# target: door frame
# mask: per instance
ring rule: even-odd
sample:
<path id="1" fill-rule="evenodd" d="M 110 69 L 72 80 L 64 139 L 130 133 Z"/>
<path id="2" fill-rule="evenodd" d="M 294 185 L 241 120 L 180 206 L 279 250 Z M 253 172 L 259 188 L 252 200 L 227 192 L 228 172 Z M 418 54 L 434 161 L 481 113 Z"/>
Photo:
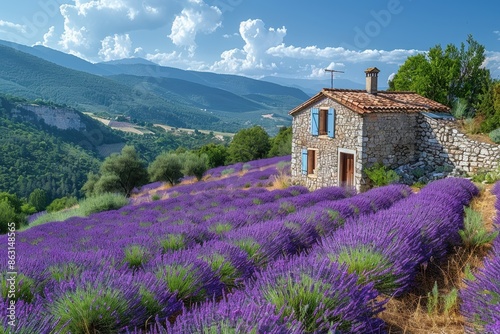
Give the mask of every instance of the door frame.
<path id="1" fill-rule="evenodd" d="M 355 181 L 356 169 L 356 151 L 351 149 L 339 148 L 338 151 L 338 157 L 337 162 L 338 164 L 337 183 L 339 186 L 343 186 L 342 183 L 342 175 L 344 172 L 343 170 L 342 157 L 347 154 L 353 156 L 353 172 L 352 178 L 353 182 L 352 187 L 356 187 Z"/>

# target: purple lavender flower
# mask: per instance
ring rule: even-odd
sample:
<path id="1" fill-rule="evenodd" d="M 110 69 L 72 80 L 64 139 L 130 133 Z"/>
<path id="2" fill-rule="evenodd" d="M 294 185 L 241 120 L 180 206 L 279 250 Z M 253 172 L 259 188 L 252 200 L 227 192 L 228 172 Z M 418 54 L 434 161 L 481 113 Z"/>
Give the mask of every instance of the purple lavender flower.
<path id="1" fill-rule="evenodd" d="M 361 287 L 357 283 L 358 278 L 356 275 L 348 274 L 344 267 L 340 267 L 328 260 L 317 260 L 312 257 L 301 257 L 276 261 L 273 266 L 262 272 L 257 272 L 254 280 L 249 281 L 245 290 L 258 303 L 264 305 L 270 303 L 274 305 L 276 314 L 282 314 L 282 317 L 290 317 L 302 323 L 303 331 L 310 333 L 314 332 L 322 333 L 339 331 L 349 333 L 379 333 L 382 328 L 383 322 L 374 316 L 382 310 L 383 303 L 375 301 L 378 294 L 371 283 Z"/>
<path id="2" fill-rule="evenodd" d="M 189 311 L 187 311 L 177 318 L 174 325 L 167 324 L 167 329 L 166 333 L 179 334 L 204 333 L 212 332 L 217 333 L 221 332 L 242 333 L 298 334 L 303 332 L 300 323 L 294 320 L 282 316 L 271 303 L 257 303 L 252 296 L 240 291 L 230 295 L 225 296 L 221 301 L 217 302 L 213 301 L 204 303 Z"/>

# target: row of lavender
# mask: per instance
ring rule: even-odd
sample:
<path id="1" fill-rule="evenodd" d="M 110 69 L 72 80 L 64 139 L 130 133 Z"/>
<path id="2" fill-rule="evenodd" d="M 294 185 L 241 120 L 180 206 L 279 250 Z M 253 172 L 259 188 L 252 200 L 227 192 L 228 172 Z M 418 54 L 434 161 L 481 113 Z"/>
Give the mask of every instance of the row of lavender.
<path id="1" fill-rule="evenodd" d="M 204 175 L 210 182 L 193 182 L 189 184 L 182 184 L 175 187 L 164 190 L 154 191 L 154 195 L 161 197 L 182 194 L 190 194 L 205 191 L 227 189 L 233 190 L 254 187 L 267 187 L 272 185 L 279 172 L 284 173 L 289 173 L 289 168 L 290 156 L 282 156 L 252 161 L 245 163 L 239 163 L 228 166 L 222 166 L 208 170 Z M 135 204 L 151 201 L 149 192 L 161 186 L 161 183 L 157 182 L 140 188 L 143 195 L 134 197 L 131 202 Z"/>
<path id="2" fill-rule="evenodd" d="M 485 259 L 484 266 L 477 274 L 474 280 L 470 280 L 466 281 L 467 287 L 461 293 L 462 304 L 461 309 L 462 314 L 466 317 L 468 323 L 467 327 L 472 331 L 480 331 L 484 333 L 500 333 L 500 239 L 498 236 L 494 241 L 490 255 Z M 497 198 L 495 203 L 496 217 L 494 221 L 496 230 L 500 230 L 500 181 L 493 187 L 492 192 Z"/>
<path id="3" fill-rule="evenodd" d="M 87 218 L 74 218 L 62 223 L 50 223 L 19 234 L 18 259 L 19 269 L 17 299 L 19 327 L 22 331 L 43 333 L 49 331 L 67 330 L 78 333 L 82 324 L 100 327 L 111 324 L 116 327 L 139 327 L 155 316 L 159 319 L 175 319 L 182 309 L 200 301 L 219 297 L 225 293 L 242 287 L 249 277 L 281 258 L 292 256 L 312 247 L 321 236 L 328 235 L 344 222 L 347 218 L 385 208 L 408 194 L 407 187 L 393 186 L 350 197 L 352 193 L 340 188 L 329 188 L 311 193 L 300 187 L 271 191 L 252 189 L 242 192 L 206 192 L 195 195 L 181 195 L 173 199 L 123 208 L 117 211 L 103 213 Z M 3 307 L 9 302 L 2 283 Z M 82 311 L 91 319 L 82 319 Z"/>
<path id="4" fill-rule="evenodd" d="M 470 181 L 462 179 L 446 179 L 429 184 L 419 193 L 397 202 L 388 209 L 356 217 L 350 216 L 341 227 L 332 231 L 304 256 L 281 258 L 248 280 L 243 290 L 229 295 L 219 302 L 205 303 L 179 316 L 174 325 L 165 328 L 158 323 L 151 333 L 191 333 L 226 332 L 231 329 L 247 333 L 291 333 L 315 332 L 381 333 L 384 329 L 382 321 L 374 316 L 383 308 L 384 302 L 378 301 L 382 292 L 384 296 L 402 294 L 412 285 L 420 265 L 431 259 L 443 259 L 450 247 L 460 242 L 458 230 L 463 228 L 463 208 L 479 191 Z M 367 258 L 373 263 L 366 263 Z"/>

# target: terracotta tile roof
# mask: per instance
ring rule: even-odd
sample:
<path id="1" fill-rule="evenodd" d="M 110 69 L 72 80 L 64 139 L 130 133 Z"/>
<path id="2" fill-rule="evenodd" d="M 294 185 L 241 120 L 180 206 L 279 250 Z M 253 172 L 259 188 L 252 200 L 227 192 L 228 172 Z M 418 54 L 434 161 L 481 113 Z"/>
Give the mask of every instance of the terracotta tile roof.
<path id="1" fill-rule="evenodd" d="M 325 89 L 320 92 L 307 101 L 293 109 L 288 113 L 291 115 L 303 109 L 307 108 L 325 98 L 330 98 L 339 103 L 344 105 L 350 109 L 361 114 L 384 112 L 428 112 L 432 111 L 439 112 L 449 112 L 451 108 L 413 92 L 404 92 L 378 91 L 377 94 L 371 94 L 363 90 L 335 89 Z"/>

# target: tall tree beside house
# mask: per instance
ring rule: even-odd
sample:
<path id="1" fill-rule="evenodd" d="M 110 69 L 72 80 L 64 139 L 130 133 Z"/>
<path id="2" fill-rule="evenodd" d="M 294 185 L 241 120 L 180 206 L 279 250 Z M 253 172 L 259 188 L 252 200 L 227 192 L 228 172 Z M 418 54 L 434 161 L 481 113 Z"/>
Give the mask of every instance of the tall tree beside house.
<path id="1" fill-rule="evenodd" d="M 127 197 L 131 195 L 132 190 L 136 187 L 140 187 L 148 182 L 148 174 L 144 163 L 139 157 L 133 146 L 125 146 L 122 150 L 120 154 L 113 154 L 105 159 L 100 168 L 99 175 L 89 174 L 87 182 L 82 189 L 88 197 L 97 194 L 109 192 L 118 192 L 123 194 Z"/>
<path id="2" fill-rule="evenodd" d="M 236 133 L 228 148 L 228 159 L 227 163 L 247 162 L 248 161 L 255 160 L 267 157 L 270 147 L 270 138 L 266 131 L 260 126 L 254 126 L 247 129 L 243 129 Z"/>
<path id="3" fill-rule="evenodd" d="M 271 147 L 268 154 L 269 157 L 289 155 L 291 154 L 292 140 L 292 126 L 288 127 L 281 127 L 277 135 L 270 140 L 271 144 Z"/>
<path id="4" fill-rule="evenodd" d="M 482 96 L 489 93 L 490 71 L 482 66 L 485 60 L 485 48 L 469 35 L 466 42 L 461 44 L 460 48 L 452 44 L 448 44 L 444 49 L 439 45 L 430 48 L 428 54 L 419 54 L 409 57 L 400 68 L 389 85 L 390 90 L 403 91 L 414 91 L 426 97 L 451 107 L 457 99 L 463 99 L 466 103 L 468 114 L 473 115 L 478 107 Z"/>
<path id="5" fill-rule="evenodd" d="M 491 82 L 489 86 L 489 93 L 482 96 L 478 108 L 483 119 L 481 126 L 481 132 L 490 132 L 499 128 L 500 128 L 500 81 L 496 80 Z"/>

